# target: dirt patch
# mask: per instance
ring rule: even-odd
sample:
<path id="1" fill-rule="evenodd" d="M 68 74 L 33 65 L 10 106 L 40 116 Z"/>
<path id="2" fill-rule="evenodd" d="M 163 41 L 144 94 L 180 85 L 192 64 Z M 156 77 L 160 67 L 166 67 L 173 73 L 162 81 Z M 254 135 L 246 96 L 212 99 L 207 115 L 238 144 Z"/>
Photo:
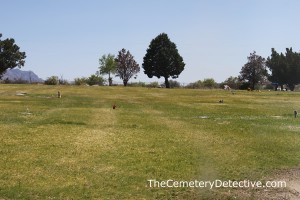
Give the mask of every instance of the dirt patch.
<path id="1" fill-rule="evenodd" d="M 206 116 L 198 116 L 198 118 L 203 119 L 208 119 L 210 117 Z"/>
<path id="2" fill-rule="evenodd" d="M 217 123 L 220 125 L 227 125 L 231 123 L 228 121 L 223 121 L 221 122 Z"/>
<path id="3" fill-rule="evenodd" d="M 247 199 L 268 200 L 272 200 L 276 199 L 285 200 L 299 200 L 300 198 L 300 168 L 295 168 L 297 169 L 282 170 L 278 171 L 274 176 L 274 177 L 267 178 L 264 180 L 270 180 L 278 182 L 286 182 L 286 187 L 278 188 L 272 188 L 254 189 L 250 189 L 244 190 L 240 189 L 234 190 L 231 191 L 231 196 L 238 199 Z"/>
<path id="4" fill-rule="evenodd" d="M 295 168 L 297 169 L 286 170 L 282 170 L 278 172 L 276 176 L 276 180 L 282 180 L 286 181 L 287 186 L 284 190 L 283 192 L 288 198 L 285 199 L 298 200 L 300 199 L 300 168 Z"/>
<path id="5" fill-rule="evenodd" d="M 272 116 L 270 117 L 277 118 L 283 118 L 283 116 L 279 116 L 275 115 L 277 116 Z"/>
<path id="6" fill-rule="evenodd" d="M 300 130 L 300 126 L 288 126 L 288 129 L 293 130 Z"/>
<path id="7" fill-rule="evenodd" d="M 27 92 L 16 92 L 16 96 L 23 96 L 27 95 Z"/>

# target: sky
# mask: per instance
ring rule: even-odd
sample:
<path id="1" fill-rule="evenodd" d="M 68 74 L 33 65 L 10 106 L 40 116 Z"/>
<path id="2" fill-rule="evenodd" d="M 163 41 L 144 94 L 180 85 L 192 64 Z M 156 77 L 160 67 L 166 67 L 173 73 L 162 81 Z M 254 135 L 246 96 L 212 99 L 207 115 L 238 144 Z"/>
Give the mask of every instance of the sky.
<path id="1" fill-rule="evenodd" d="M 299 24 L 300 16 L 300 1 L 296 0 L 162 0 L 52 0 L 0 0 L 0 31 L 3 35 L 1 39 L 14 38 L 21 51 L 25 51 L 27 56 L 25 66 L 21 69 L 26 71 L 31 70 L 43 79 L 55 75 L 71 81 L 78 77 L 87 77 L 96 72 L 99 66 L 99 59 L 102 55 L 110 53 L 116 55 L 123 48 L 129 50 L 141 68 L 136 80 L 131 81 L 151 82 L 156 81 L 163 82 L 163 79 L 149 78 L 144 74 L 142 66 L 143 58 L 152 39 L 161 33 L 166 33 L 175 44 L 186 65 L 184 70 L 176 80 L 185 84 L 208 78 L 213 78 L 219 83 L 231 76 L 238 76 L 242 66 L 247 62 L 247 58 L 254 50 L 259 55 L 266 58 L 271 55 L 271 48 L 275 48 L 276 52 L 285 52 L 286 48 L 292 47 L 294 51 L 300 51 L 300 28 Z M 115 81 L 122 81 L 116 77 Z"/>

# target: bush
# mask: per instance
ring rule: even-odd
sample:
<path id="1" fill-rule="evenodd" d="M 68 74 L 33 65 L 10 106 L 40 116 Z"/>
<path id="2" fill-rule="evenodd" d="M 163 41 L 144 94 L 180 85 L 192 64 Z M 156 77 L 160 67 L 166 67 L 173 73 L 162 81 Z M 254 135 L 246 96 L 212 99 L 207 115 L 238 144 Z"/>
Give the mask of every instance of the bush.
<path id="1" fill-rule="evenodd" d="M 133 83 L 128 83 L 127 86 L 136 87 L 146 87 L 146 84 L 143 82 L 135 82 Z"/>
<path id="2" fill-rule="evenodd" d="M 59 83 L 59 78 L 56 76 L 50 76 L 52 77 L 48 77 L 45 81 L 44 83 L 47 85 L 58 85 Z"/>
<path id="3" fill-rule="evenodd" d="M 203 84 L 201 80 L 199 80 L 193 83 L 189 83 L 186 87 L 187 88 L 194 89 L 198 89 L 203 88 Z"/>
<path id="4" fill-rule="evenodd" d="M 147 87 L 152 88 L 159 88 L 160 86 L 158 82 L 152 82 L 148 84 L 147 83 Z"/>
<path id="5" fill-rule="evenodd" d="M 264 87 L 264 89 L 270 90 L 274 90 L 275 87 L 271 84 L 266 84 Z"/>
<path id="6" fill-rule="evenodd" d="M 87 77 L 87 84 L 90 85 L 98 85 L 102 86 L 104 85 L 106 81 L 103 77 L 95 75 L 91 75 L 88 79 Z"/>
<path id="7" fill-rule="evenodd" d="M 223 83 L 220 84 L 220 87 L 224 89 L 224 85 L 228 85 L 231 89 L 239 89 L 243 83 L 240 81 L 238 77 L 236 77 L 230 76 L 230 77 L 226 79 Z"/>
<path id="8" fill-rule="evenodd" d="M 181 86 L 180 82 L 179 82 L 175 80 L 169 80 L 170 88 L 180 88 Z"/>
<path id="9" fill-rule="evenodd" d="M 210 78 L 208 79 L 204 79 L 204 81 L 202 83 L 204 88 L 210 88 L 208 89 L 218 88 L 218 84 L 216 83 L 214 79 Z"/>
<path id="10" fill-rule="evenodd" d="M 241 86 L 238 88 L 241 90 L 248 90 L 249 87 L 250 89 L 250 83 L 248 82 L 242 82 Z"/>
<path id="11" fill-rule="evenodd" d="M 1 82 L 0 83 L 9 84 L 28 84 L 29 82 L 25 80 L 19 79 L 21 78 L 17 79 L 11 80 L 7 78 L 3 80 L 0 80 Z"/>
<path id="12" fill-rule="evenodd" d="M 189 83 L 186 87 L 186 88 L 195 89 L 206 89 L 210 88 L 208 89 L 218 88 L 219 86 L 219 84 L 215 82 L 215 80 L 211 78 L 207 79 L 202 80 L 204 81 L 199 80 L 193 83 Z"/>
<path id="13" fill-rule="evenodd" d="M 74 80 L 74 84 L 77 85 L 86 85 L 87 83 L 87 78 L 83 77 L 79 78 L 75 78 Z"/>
<path id="14" fill-rule="evenodd" d="M 61 77 L 59 80 L 59 84 L 62 85 L 69 85 L 69 84 L 68 80 L 64 79 Z"/>

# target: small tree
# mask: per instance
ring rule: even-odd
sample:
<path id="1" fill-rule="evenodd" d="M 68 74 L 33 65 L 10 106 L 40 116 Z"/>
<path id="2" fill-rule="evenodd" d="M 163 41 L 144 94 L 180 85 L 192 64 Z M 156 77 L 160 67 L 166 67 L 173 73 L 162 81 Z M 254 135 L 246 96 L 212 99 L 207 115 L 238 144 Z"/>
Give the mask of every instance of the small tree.
<path id="1" fill-rule="evenodd" d="M 184 70 L 185 62 L 184 64 L 183 59 L 179 54 L 175 43 L 171 42 L 167 34 L 163 33 L 152 40 L 147 51 L 146 55 L 144 56 L 143 63 L 144 73 L 151 79 L 154 75 L 158 78 L 163 77 L 165 78 L 165 82 L 166 88 L 170 88 L 169 81 L 168 82 L 169 77 L 178 78 L 179 74 Z"/>
<path id="2" fill-rule="evenodd" d="M 258 55 L 257 56 L 255 50 L 252 54 L 251 52 L 249 57 L 247 57 L 248 61 L 241 69 L 239 79 L 242 81 L 247 81 L 250 85 L 250 87 L 253 91 L 255 88 L 256 84 L 260 83 L 262 81 L 266 79 L 264 78 L 268 75 L 267 72 L 265 64 L 265 59 L 262 57 Z"/>
<path id="3" fill-rule="evenodd" d="M 116 65 L 117 67 L 115 60 L 115 56 L 111 54 L 107 54 L 109 55 L 104 55 L 99 59 L 99 63 L 100 65 L 99 70 L 100 74 L 106 74 L 108 75 L 108 79 L 109 85 L 110 87 L 112 84 L 112 79 L 111 74 L 114 74 L 116 71 Z"/>
<path id="4" fill-rule="evenodd" d="M 59 80 L 58 76 L 50 76 L 52 77 L 48 77 L 45 81 L 44 83 L 47 85 L 58 85 L 59 84 Z"/>
<path id="5" fill-rule="evenodd" d="M 123 81 L 124 86 L 127 86 L 127 84 L 130 78 L 131 78 L 135 75 L 140 71 L 140 67 L 139 66 L 134 59 L 134 57 L 129 53 L 131 52 L 127 51 L 123 48 L 120 52 L 119 50 L 118 58 L 117 56 L 116 61 L 117 65 L 116 70 L 116 76 L 120 77 Z"/>
<path id="6" fill-rule="evenodd" d="M 11 69 L 17 67 L 21 68 L 20 67 L 24 66 L 26 57 L 25 52 L 23 52 L 19 51 L 20 48 L 15 44 L 15 40 L 11 38 L 9 39 L 1 40 L 2 35 L 0 32 L 0 79 L 2 75 L 7 69 Z"/>
<path id="7" fill-rule="evenodd" d="M 213 78 L 207 78 L 209 79 L 204 79 L 202 83 L 204 88 L 208 88 L 211 89 L 219 87 L 218 86 L 218 85 Z"/>
<path id="8" fill-rule="evenodd" d="M 93 75 L 92 75 L 88 78 L 87 79 L 87 84 L 92 85 L 101 85 L 101 86 L 105 84 L 105 79 L 103 79 L 103 77 L 95 75 L 94 73 Z"/>

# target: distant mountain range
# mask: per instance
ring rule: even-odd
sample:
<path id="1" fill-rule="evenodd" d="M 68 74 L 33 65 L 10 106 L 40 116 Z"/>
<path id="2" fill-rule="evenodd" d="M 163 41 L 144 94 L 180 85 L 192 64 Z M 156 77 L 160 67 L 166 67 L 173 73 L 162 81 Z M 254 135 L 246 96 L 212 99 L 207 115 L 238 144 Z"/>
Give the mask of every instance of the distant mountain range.
<path id="1" fill-rule="evenodd" d="M 1 79 L 4 80 L 8 80 L 14 82 L 22 82 L 35 83 L 39 83 L 44 82 L 44 80 L 38 77 L 34 72 L 30 71 L 23 71 L 19 69 L 9 69 L 11 70 L 7 70 L 3 75 Z"/>

